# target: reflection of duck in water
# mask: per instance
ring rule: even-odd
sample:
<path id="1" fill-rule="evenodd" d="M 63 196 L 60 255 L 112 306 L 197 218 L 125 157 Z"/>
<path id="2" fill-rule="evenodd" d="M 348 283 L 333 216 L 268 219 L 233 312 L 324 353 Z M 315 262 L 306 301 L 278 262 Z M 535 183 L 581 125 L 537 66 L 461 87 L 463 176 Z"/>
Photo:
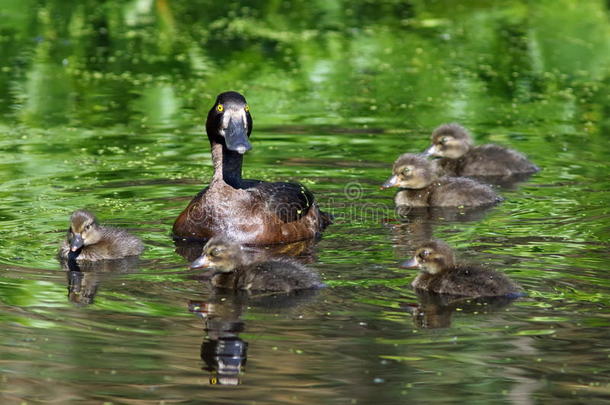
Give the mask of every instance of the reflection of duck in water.
<path id="1" fill-rule="evenodd" d="M 68 283 L 68 298 L 70 302 L 79 305 L 87 305 L 92 304 L 100 283 L 100 274 L 97 272 L 84 272 L 79 269 L 78 264 L 74 261 L 69 261 L 70 269 L 67 273 Z"/>
<path id="2" fill-rule="evenodd" d="M 431 293 L 420 289 L 416 291 L 418 299 L 418 304 L 406 304 L 400 305 L 413 315 L 413 321 L 417 327 L 430 329 L 450 327 L 451 325 L 453 314 L 458 311 L 462 314 L 486 314 L 494 312 L 506 307 L 518 297 L 512 296 L 486 297 L 473 298 L 444 294 Z"/>
<path id="3" fill-rule="evenodd" d="M 320 288 L 324 286 L 320 279 L 319 275 L 298 262 L 288 258 L 275 258 L 262 262 L 249 262 L 248 258 L 241 245 L 221 237 L 217 237 L 210 240 L 204 247 L 202 255 L 191 264 L 191 268 L 203 268 L 208 269 L 205 276 L 209 276 L 212 286 L 225 289 L 276 292 L 289 292 L 295 290 Z"/>
<path id="4" fill-rule="evenodd" d="M 420 207 L 473 207 L 491 205 L 501 201 L 500 197 L 488 186 L 467 178 L 457 177 L 447 177 L 437 178 L 435 173 L 436 169 L 434 163 L 423 157 L 413 154 L 403 154 L 395 162 L 393 166 L 393 175 L 383 184 L 381 188 L 398 187 L 399 191 L 395 194 L 395 202 L 396 206 Z"/>
<path id="5" fill-rule="evenodd" d="M 423 153 L 427 156 L 439 157 L 439 167 L 444 175 L 455 176 L 507 176 L 537 173 L 540 169 L 528 160 L 524 155 L 514 150 L 491 144 L 483 145 L 475 147 L 468 131 L 463 127 L 457 124 L 444 124 L 434 130 L 431 137 L 432 145 Z"/>
<path id="6" fill-rule="evenodd" d="M 244 323 L 240 318 L 247 302 L 236 296 L 220 297 L 216 296 L 209 302 L 202 302 L 190 301 L 189 306 L 190 311 L 199 315 L 204 321 L 204 327 L 205 337 L 201 346 L 201 357 L 207 366 L 203 370 L 210 371 L 210 385 L 238 385 L 246 363 L 248 343 L 239 337 L 239 333 L 244 331 Z"/>
<path id="7" fill-rule="evenodd" d="M 78 261 L 94 261 L 118 259 L 133 256 L 137 256 L 141 254 L 144 248 L 140 239 L 121 229 L 99 225 L 95 216 L 91 213 L 85 210 L 77 210 L 71 216 L 67 239 L 63 241 L 59 251 L 59 257 L 63 260 L 74 259 Z"/>
<path id="8" fill-rule="evenodd" d="M 138 270 L 140 261 L 136 255 L 122 259 L 98 261 L 92 262 L 90 261 L 62 260 L 62 268 L 66 271 L 68 283 L 68 299 L 75 304 L 80 305 L 87 305 L 92 304 L 102 282 L 116 276 L 116 275 L 134 272 Z"/>
<path id="9" fill-rule="evenodd" d="M 248 343 L 239 336 L 245 329 L 245 323 L 241 318 L 247 307 L 263 311 L 268 310 L 274 313 L 297 309 L 310 302 L 317 294 L 319 290 L 309 290 L 300 290 L 286 294 L 280 294 L 253 296 L 245 292 L 223 292 L 219 290 L 214 291 L 208 301 L 189 301 L 189 310 L 201 317 L 204 323 L 205 336 L 201 346 L 201 358 L 205 363 L 204 370 L 210 372 L 210 384 L 231 385 L 241 384 L 241 379 L 247 360 Z"/>
<path id="10" fill-rule="evenodd" d="M 474 297 L 511 296 L 517 296 L 521 294 L 519 288 L 506 275 L 492 270 L 469 265 L 460 265 L 455 263 L 454 253 L 448 245 L 440 241 L 431 241 L 420 246 L 412 259 L 401 265 L 406 268 L 419 268 L 420 272 L 412 283 L 412 287 L 435 293 Z"/>

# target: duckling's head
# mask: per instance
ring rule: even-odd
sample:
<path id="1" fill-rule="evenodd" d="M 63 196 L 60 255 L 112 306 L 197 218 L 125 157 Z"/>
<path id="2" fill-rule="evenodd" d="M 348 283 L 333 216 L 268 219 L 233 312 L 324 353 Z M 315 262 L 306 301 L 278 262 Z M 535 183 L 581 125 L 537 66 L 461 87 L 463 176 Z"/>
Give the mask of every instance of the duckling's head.
<path id="1" fill-rule="evenodd" d="M 206 123 L 206 128 L 208 136 L 211 142 L 224 144 L 228 150 L 243 154 L 252 148 L 248 139 L 252 130 L 252 118 L 250 114 L 249 107 L 244 96 L 237 92 L 229 91 L 218 95 L 213 106 L 209 111 Z"/>
<path id="2" fill-rule="evenodd" d="M 95 244 L 101 239 L 102 233 L 96 218 L 93 214 L 85 210 L 77 210 L 72 213 L 70 220 L 70 227 L 68 231 L 68 240 L 70 244 L 70 250 L 74 252 L 83 247 Z"/>
<path id="3" fill-rule="evenodd" d="M 211 275 L 222 273 L 229 273 L 233 271 L 238 267 L 243 264 L 244 253 L 241 245 L 228 239 L 220 237 L 216 237 L 209 240 L 203 249 L 202 255 L 189 266 L 194 269 L 199 268 L 204 268 L 210 270 Z"/>
<path id="4" fill-rule="evenodd" d="M 441 125 L 434 130 L 431 137 L 432 145 L 423 154 L 427 156 L 444 157 L 454 159 L 458 159 L 470 150 L 473 145 L 472 139 L 468 131 L 463 127 L 455 123 Z"/>
<path id="5" fill-rule="evenodd" d="M 418 268 L 422 271 L 431 274 L 437 274 L 445 270 L 455 266 L 455 259 L 453 251 L 446 243 L 437 240 L 425 243 L 418 248 L 415 253 L 413 258 L 401 264 L 401 267 L 406 268 Z"/>
<path id="6" fill-rule="evenodd" d="M 393 166 L 393 174 L 380 188 L 396 187 L 414 189 L 420 189 L 429 185 L 435 178 L 434 163 L 425 158 L 420 155 L 406 153 L 400 156 L 395 162 Z"/>

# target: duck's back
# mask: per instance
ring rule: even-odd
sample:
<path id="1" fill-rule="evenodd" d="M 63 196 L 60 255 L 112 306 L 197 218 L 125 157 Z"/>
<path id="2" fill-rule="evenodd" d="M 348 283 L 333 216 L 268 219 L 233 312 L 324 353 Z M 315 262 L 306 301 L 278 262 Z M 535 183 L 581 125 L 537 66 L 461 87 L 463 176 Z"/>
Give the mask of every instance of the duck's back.
<path id="1" fill-rule="evenodd" d="M 240 243 L 262 244 L 286 243 L 315 238 L 330 222 L 330 216 L 320 211 L 311 193 L 301 184 L 277 182 L 273 183 L 253 180 L 244 180 L 241 188 L 235 188 L 222 181 L 216 181 L 195 197 L 174 223 L 173 231 L 175 236 L 196 239 L 208 239 L 220 234 L 229 236 Z"/>
<path id="2" fill-rule="evenodd" d="M 519 293 L 519 289 L 505 274 L 492 270 L 478 267 L 468 266 L 457 266 L 451 270 L 435 275 L 425 274 L 417 277 L 413 284 L 413 287 L 441 294 L 447 294 L 474 297 L 481 297 L 504 296 L 511 295 Z"/>
<path id="3" fill-rule="evenodd" d="M 505 176 L 515 174 L 530 173 L 534 173 L 539 170 L 537 166 L 532 163 L 520 152 L 497 145 L 492 144 L 488 144 L 473 148 L 465 155 L 459 159 L 455 167 L 456 175 L 465 176 Z"/>
<path id="4" fill-rule="evenodd" d="M 140 239 L 121 229 L 109 227 L 103 227 L 99 230 L 102 234 L 100 241 L 92 245 L 82 247 L 76 259 L 78 261 L 94 261 L 119 259 L 127 257 L 140 255 L 144 249 L 144 247 Z M 62 259 L 69 259 L 70 247 L 68 241 L 63 241 L 59 254 Z"/>
<path id="5" fill-rule="evenodd" d="M 239 289 L 257 291 L 282 292 L 289 292 L 294 290 L 318 288 L 322 287 L 323 285 L 318 274 L 302 265 L 294 260 L 278 258 L 267 262 L 252 264 L 238 270 L 236 276 L 235 288 Z"/>
<path id="6" fill-rule="evenodd" d="M 475 206 L 490 205 L 501 201 L 501 198 L 495 193 L 491 187 L 477 182 L 471 179 L 459 177 L 444 177 L 430 184 L 431 191 L 429 197 L 429 205 L 433 207 L 446 207 Z"/>

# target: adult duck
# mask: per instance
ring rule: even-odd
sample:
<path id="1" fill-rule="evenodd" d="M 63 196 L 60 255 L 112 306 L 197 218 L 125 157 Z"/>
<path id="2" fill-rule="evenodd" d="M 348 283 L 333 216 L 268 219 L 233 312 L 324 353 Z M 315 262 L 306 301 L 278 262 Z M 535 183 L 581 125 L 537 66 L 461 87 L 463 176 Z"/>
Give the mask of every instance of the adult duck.
<path id="1" fill-rule="evenodd" d="M 215 236 L 226 236 L 239 243 L 259 245 L 286 243 L 316 238 L 327 225 L 331 223 L 331 217 L 319 209 L 311 192 L 300 184 L 283 182 L 268 182 L 242 179 L 242 167 L 243 155 L 252 148 L 249 139 L 252 129 L 252 117 L 246 99 L 239 93 L 231 91 L 219 94 L 207 117 L 206 130 L 211 146 L 214 173 L 210 185 L 197 194 L 176 220 L 173 226 L 173 233 L 175 237 L 188 240 L 207 240 Z"/>

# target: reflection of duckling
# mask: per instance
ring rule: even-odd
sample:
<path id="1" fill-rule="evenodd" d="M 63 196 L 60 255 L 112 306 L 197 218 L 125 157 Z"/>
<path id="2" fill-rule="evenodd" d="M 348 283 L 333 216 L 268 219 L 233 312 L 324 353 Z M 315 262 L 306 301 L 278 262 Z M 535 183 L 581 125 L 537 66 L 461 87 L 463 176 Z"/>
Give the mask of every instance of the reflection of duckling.
<path id="1" fill-rule="evenodd" d="M 99 280 L 99 273 L 95 272 L 89 272 L 85 273 L 79 270 L 72 270 L 67 272 L 68 282 L 68 300 L 79 305 L 88 305 L 93 303 L 95 295 L 96 295 L 100 281 Z"/>
<path id="2" fill-rule="evenodd" d="M 456 265 L 453 252 L 448 245 L 440 241 L 432 241 L 424 244 L 416 251 L 413 258 L 401 265 L 406 268 L 419 268 L 421 271 L 412 283 L 413 288 L 421 289 L 436 293 L 475 297 L 485 297 L 515 295 L 520 295 L 519 289 L 506 275 L 492 270 L 466 265 Z"/>
<path id="3" fill-rule="evenodd" d="M 418 300 L 418 304 L 402 304 L 401 307 L 405 309 L 413 315 L 413 321 L 417 327 L 430 329 L 450 327 L 454 313 L 458 311 L 462 314 L 490 314 L 504 308 L 514 301 L 517 297 L 513 296 L 505 296 L 483 297 L 474 298 L 444 294 L 438 294 L 420 289 L 416 291 Z"/>
<path id="4" fill-rule="evenodd" d="M 131 235 L 123 230 L 99 225 L 95 216 L 90 212 L 83 210 L 77 210 L 71 216 L 67 239 L 62 244 L 59 251 L 59 257 L 66 260 L 72 258 L 81 261 L 93 261 L 113 259 L 117 259 L 130 256 L 136 256 L 142 253 L 144 248 L 142 243 L 139 238 Z"/>
<path id="5" fill-rule="evenodd" d="M 245 253 L 240 245 L 223 238 L 217 237 L 210 240 L 204 247 L 203 254 L 191 264 L 191 268 L 206 268 L 210 269 L 208 273 L 211 277 L 211 282 L 214 287 L 241 290 L 284 292 L 301 289 L 320 288 L 323 284 L 317 274 L 296 261 L 286 258 L 275 258 L 268 261 L 255 263 L 248 263 Z"/>
<path id="6" fill-rule="evenodd" d="M 205 336 L 201 348 L 201 357 L 206 365 L 205 370 L 210 372 L 210 384 L 231 385 L 240 385 L 240 377 L 244 370 L 247 360 L 247 353 L 248 343 L 239 337 L 245 326 L 241 317 L 247 301 L 238 295 L 226 296 L 221 297 L 213 295 L 210 302 L 189 301 L 189 311 L 199 315 L 204 321 Z"/>
<path id="7" fill-rule="evenodd" d="M 68 297 L 71 302 L 80 305 L 85 305 L 92 304 L 98 291 L 98 287 L 105 281 L 119 274 L 131 273 L 137 271 L 139 267 L 139 257 L 135 256 L 130 256 L 125 258 L 114 260 L 88 261 L 78 261 L 71 259 L 61 260 L 62 269 L 67 272 L 68 282 Z"/>
<path id="8" fill-rule="evenodd" d="M 467 130 L 458 124 L 445 124 L 435 129 L 432 134 L 432 145 L 423 153 L 427 156 L 433 156 L 443 158 L 438 161 L 442 174 L 453 176 L 507 176 L 516 174 L 535 173 L 540 169 L 528 160 L 524 155 L 514 150 L 491 144 L 474 147 L 472 139 Z"/>
<path id="9" fill-rule="evenodd" d="M 420 156 L 413 154 L 403 154 L 395 162 L 393 166 L 393 175 L 383 184 L 382 188 L 396 187 L 400 188 L 395 197 L 396 206 L 425 207 L 453 207 L 490 205 L 501 201 L 500 197 L 488 186 L 466 178 L 459 178 L 446 177 L 436 179 L 434 163 Z"/>

